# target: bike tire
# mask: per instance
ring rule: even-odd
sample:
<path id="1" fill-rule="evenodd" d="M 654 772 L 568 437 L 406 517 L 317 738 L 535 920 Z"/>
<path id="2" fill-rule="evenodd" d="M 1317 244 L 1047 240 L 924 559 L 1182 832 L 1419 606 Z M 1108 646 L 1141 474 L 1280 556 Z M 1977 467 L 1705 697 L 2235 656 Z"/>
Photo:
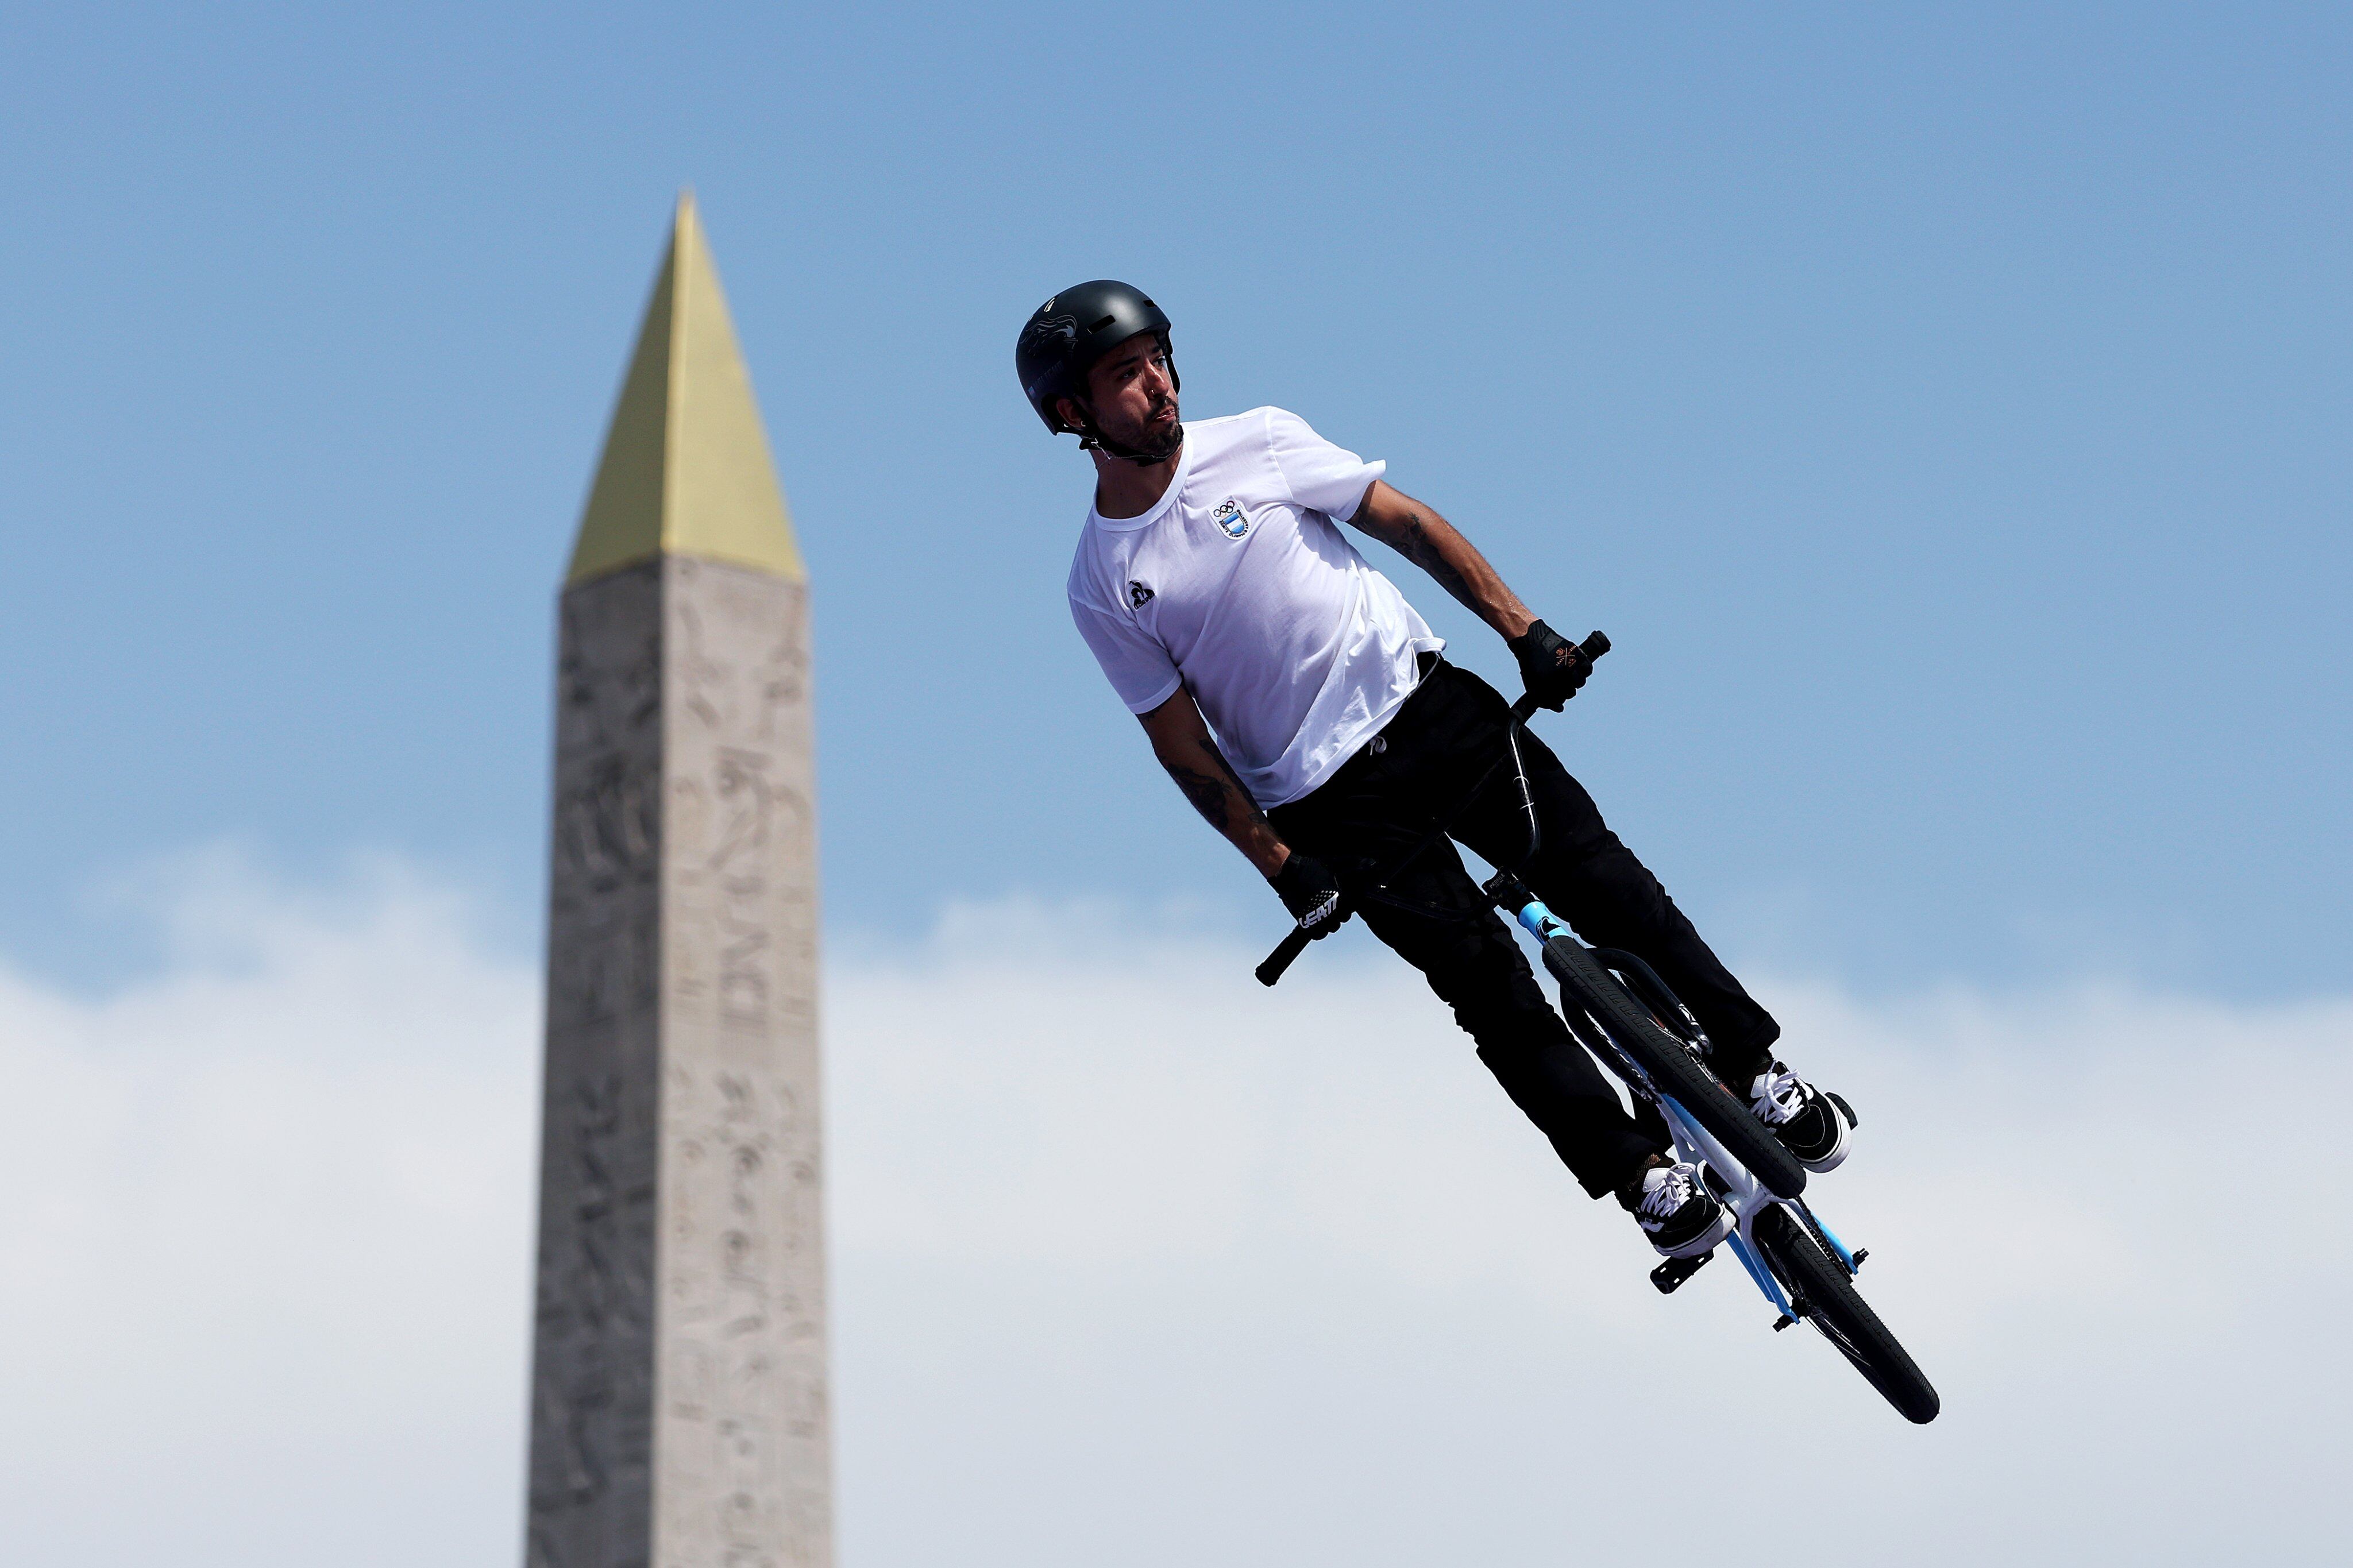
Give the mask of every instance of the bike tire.
<path id="1" fill-rule="evenodd" d="M 1564 936 L 1544 942 L 1546 963 L 1562 985 L 1566 1002 L 1588 1013 L 1648 1075 L 1653 1087 L 1678 1103 L 1772 1193 L 1793 1200 L 1803 1194 L 1807 1173 L 1767 1127 L 1704 1066 L 1687 1047 L 1662 1029 L 1588 949 Z"/>
<path id="2" fill-rule="evenodd" d="M 1799 1304 L 1801 1317 L 1814 1326 L 1902 1415 L 1917 1425 L 1934 1420 L 1940 1411 L 1940 1398 L 1907 1352 L 1856 1290 L 1847 1268 L 1827 1254 L 1787 1208 L 1773 1205 L 1757 1215 L 1750 1231 L 1767 1264 Z"/>

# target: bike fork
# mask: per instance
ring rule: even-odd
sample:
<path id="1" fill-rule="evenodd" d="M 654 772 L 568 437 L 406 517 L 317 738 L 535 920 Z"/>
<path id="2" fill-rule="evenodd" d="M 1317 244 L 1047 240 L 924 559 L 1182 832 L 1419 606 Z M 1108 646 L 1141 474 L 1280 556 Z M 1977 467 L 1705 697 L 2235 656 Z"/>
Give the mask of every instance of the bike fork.
<path id="1" fill-rule="evenodd" d="M 1733 1209 L 1737 1222 L 1735 1230 L 1725 1238 L 1752 1280 L 1778 1311 L 1779 1328 L 1797 1317 L 1790 1300 L 1757 1252 L 1748 1236 L 1753 1215 L 1772 1197 L 1743 1166 L 1672 1098 L 1661 1095 L 1656 1102 L 1674 1138 L 1680 1160 L 1703 1164 L 1725 1184 L 1721 1200 Z"/>
<path id="2" fill-rule="evenodd" d="M 1737 1225 L 1725 1240 L 1757 1287 L 1777 1311 L 1776 1331 L 1785 1328 L 1801 1315 L 1800 1305 L 1788 1296 L 1759 1254 L 1751 1234 L 1755 1215 L 1769 1205 L 1779 1204 L 1795 1211 L 1813 1234 L 1820 1237 L 1852 1278 L 1869 1254 L 1849 1248 L 1836 1232 L 1820 1219 L 1804 1200 L 1782 1200 L 1770 1194 L 1671 1097 L 1660 1096 L 1656 1101 L 1675 1140 L 1679 1159 L 1705 1165 L 1725 1186 L 1721 1199 L 1735 1211 Z M 1652 1277 L 1662 1290 L 1672 1290 L 1699 1267 L 1699 1259 L 1670 1271 L 1672 1278 Z"/>

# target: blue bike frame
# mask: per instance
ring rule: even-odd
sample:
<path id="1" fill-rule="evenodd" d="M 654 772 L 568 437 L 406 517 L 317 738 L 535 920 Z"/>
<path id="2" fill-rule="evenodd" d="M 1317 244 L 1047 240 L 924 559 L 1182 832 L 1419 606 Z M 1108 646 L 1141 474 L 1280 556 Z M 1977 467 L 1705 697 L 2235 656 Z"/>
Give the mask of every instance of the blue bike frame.
<path id="1" fill-rule="evenodd" d="M 1642 1099 L 1656 1106 L 1671 1131 L 1680 1160 L 1704 1163 L 1725 1185 L 1722 1200 L 1736 1216 L 1736 1227 L 1725 1239 L 1751 1279 L 1777 1311 L 1776 1330 L 1786 1327 L 1799 1316 L 1784 1288 L 1765 1263 L 1751 1235 L 1755 1216 L 1772 1204 L 1789 1209 L 1806 1229 L 1821 1239 L 1851 1277 L 1867 1254 L 1850 1249 L 1838 1236 L 1818 1219 L 1803 1199 L 1782 1200 L 1767 1188 L 1672 1097 L 1657 1089 L 1646 1072 L 1595 1024 L 1570 1017 L 1571 1031 Z M 1558 939 L 1576 940 L 1569 928 L 1534 896 L 1515 912 L 1518 921 L 1541 944 Z M 1653 1278 L 1662 1289 L 1671 1291 L 1708 1258 L 1706 1253 L 1694 1259 L 1670 1259 Z M 1598 1034 L 1608 1049 L 1596 1048 L 1592 1036 Z"/>

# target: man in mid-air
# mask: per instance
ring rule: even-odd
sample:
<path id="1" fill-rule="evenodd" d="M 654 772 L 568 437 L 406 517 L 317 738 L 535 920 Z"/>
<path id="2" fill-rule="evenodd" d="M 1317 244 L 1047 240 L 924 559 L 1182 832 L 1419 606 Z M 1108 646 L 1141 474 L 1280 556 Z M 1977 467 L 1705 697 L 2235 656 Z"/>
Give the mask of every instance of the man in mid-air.
<path id="1" fill-rule="evenodd" d="M 1063 290 L 1033 313 L 1017 342 L 1017 370 L 1026 395 L 1050 432 L 1076 434 L 1095 465 L 1095 489 L 1067 585 L 1072 616 L 1107 678 L 1188 800 L 1265 877 L 1306 935 L 1321 939 L 1357 911 L 1381 941 L 1419 970 L 1477 1044 L 1478 1055 L 1593 1197 L 1615 1194 L 1662 1255 L 1694 1256 L 1718 1244 L 1735 1223 L 1693 1164 L 1675 1161 L 1662 1137 L 1637 1123 L 1546 997 L 1518 944 L 1446 841 L 1388 870 L 1479 783 L 1506 749 L 1510 706 L 1489 684 L 1440 657 L 1445 644 L 1340 531 L 1344 522 L 1398 550 L 1506 640 L 1531 697 L 1558 711 L 1589 673 L 1584 655 L 1530 612 L 1476 549 L 1436 511 L 1384 482 L 1385 469 L 1324 440 L 1295 416 L 1275 407 L 1183 425 L 1166 315 L 1134 287 L 1103 279 Z M 1540 825 L 1541 850 L 1521 875 L 1588 942 L 1632 952 L 1656 970 L 1715 1041 L 1714 1068 L 1808 1170 L 1832 1170 L 1849 1152 L 1852 1115 L 1774 1059 L 1779 1026 L 1728 972 L 1541 740 L 1519 741 Z M 1494 864 L 1513 864 L 1526 845 L 1517 792 L 1490 787 L 1454 817 L 1451 835 Z"/>

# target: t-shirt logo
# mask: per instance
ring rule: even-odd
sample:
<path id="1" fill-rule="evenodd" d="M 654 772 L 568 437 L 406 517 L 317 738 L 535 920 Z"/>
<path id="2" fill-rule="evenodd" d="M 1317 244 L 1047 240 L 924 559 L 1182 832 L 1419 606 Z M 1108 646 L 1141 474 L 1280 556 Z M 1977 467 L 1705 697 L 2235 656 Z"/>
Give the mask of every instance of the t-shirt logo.
<path id="1" fill-rule="evenodd" d="M 1138 582 L 1132 581 L 1128 584 L 1128 595 L 1133 609 L 1141 610 L 1154 596 L 1155 590 Z"/>
<path id="2" fill-rule="evenodd" d="M 1241 540 L 1250 529 L 1250 520 L 1235 497 L 1229 497 L 1217 507 L 1212 515 L 1212 520 L 1230 539 Z"/>

